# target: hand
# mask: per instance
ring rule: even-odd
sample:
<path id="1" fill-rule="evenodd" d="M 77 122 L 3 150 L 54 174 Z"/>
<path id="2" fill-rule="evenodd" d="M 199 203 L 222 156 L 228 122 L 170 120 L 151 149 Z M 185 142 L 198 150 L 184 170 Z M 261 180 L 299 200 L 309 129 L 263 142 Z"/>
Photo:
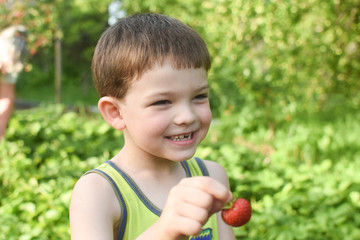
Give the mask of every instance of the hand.
<path id="1" fill-rule="evenodd" d="M 166 239 L 187 239 L 187 236 L 195 236 L 201 233 L 203 225 L 204 225 L 212 214 L 221 210 L 224 204 L 232 200 L 232 193 L 221 183 L 209 177 L 193 177 L 184 179 L 170 191 L 168 198 L 159 221 L 156 223 L 157 227 L 157 236 L 166 236 Z"/>

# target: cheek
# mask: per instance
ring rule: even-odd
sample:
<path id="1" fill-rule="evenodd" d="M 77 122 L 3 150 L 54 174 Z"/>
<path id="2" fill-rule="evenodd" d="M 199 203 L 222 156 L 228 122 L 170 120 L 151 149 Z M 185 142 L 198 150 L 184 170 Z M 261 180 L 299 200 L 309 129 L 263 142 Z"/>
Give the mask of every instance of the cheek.
<path id="1" fill-rule="evenodd" d="M 168 127 L 169 123 L 169 119 L 167 119 L 167 116 L 162 114 L 158 114 L 156 115 L 151 117 L 145 118 L 138 124 L 143 126 L 141 130 L 139 128 L 140 134 L 145 134 L 149 136 L 155 136 L 160 135 L 164 133 Z"/>
<path id="2" fill-rule="evenodd" d="M 204 126 L 210 127 L 209 126 L 210 124 L 212 119 L 212 115 L 211 111 L 209 107 L 202 109 L 199 115 L 202 123 L 203 125 Z"/>

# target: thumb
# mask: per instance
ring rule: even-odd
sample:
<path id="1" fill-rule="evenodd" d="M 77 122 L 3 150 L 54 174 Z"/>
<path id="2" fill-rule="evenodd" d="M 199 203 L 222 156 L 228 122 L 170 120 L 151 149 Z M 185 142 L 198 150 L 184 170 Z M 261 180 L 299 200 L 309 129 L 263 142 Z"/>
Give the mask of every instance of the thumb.
<path id="1" fill-rule="evenodd" d="M 210 210 L 210 214 L 213 214 L 223 209 L 224 205 L 232 201 L 233 197 L 232 193 L 230 192 L 229 191 L 229 196 L 228 201 L 225 202 L 218 200 L 215 199 L 213 205 L 212 209 Z"/>

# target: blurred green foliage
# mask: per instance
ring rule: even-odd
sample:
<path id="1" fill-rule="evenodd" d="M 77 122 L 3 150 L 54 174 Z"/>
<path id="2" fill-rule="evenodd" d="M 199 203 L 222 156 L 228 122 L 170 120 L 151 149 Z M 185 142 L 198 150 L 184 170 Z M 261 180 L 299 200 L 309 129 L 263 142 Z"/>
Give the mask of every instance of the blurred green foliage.
<path id="1" fill-rule="evenodd" d="M 261 109 L 261 116 L 265 124 L 276 123 L 289 119 L 298 114 L 321 113 L 321 116 L 331 119 L 345 111 L 357 111 L 360 105 L 360 83 L 357 78 L 360 74 L 360 45 L 359 0 L 342 1 L 336 0 L 273 1 L 269 0 L 244 1 L 240 0 L 186 0 L 145 0 L 141 1 L 123 0 L 122 9 L 128 14 L 151 11 L 166 14 L 180 19 L 200 32 L 207 43 L 213 59 L 213 67 L 209 75 L 212 94 L 212 104 L 215 116 L 238 112 L 246 105 L 251 105 L 257 109 Z M 32 70 L 22 75 L 17 86 L 19 96 L 32 97 L 39 101 L 43 95 L 54 95 L 52 90 L 54 75 L 54 59 L 53 40 L 58 37 L 62 39 L 63 51 L 63 102 L 77 101 L 72 97 L 78 92 L 82 92 L 80 99 L 90 104 L 96 103 L 91 80 L 90 65 L 92 53 L 97 40 L 107 26 L 109 0 L 104 1 L 66 0 L 21 1 L 5 0 L 0 5 L 0 25 L 19 23 L 27 25 L 29 29 L 29 44 L 32 54 L 29 60 Z M 38 91 L 43 94 L 28 94 L 30 88 L 31 93 Z"/>
<path id="2" fill-rule="evenodd" d="M 55 96 L 54 77 L 54 53 L 54 40 L 59 37 L 62 42 L 62 98 L 64 103 L 71 103 L 81 101 L 87 104 L 95 104 L 97 100 L 95 91 L 92 85 L 91 72 L 90 70 L 92 54 L 98 38 L 107 26 L 108 16 L 108 5 L 112 0 L 99 1 L 95 0 L 78 0 L 74 1 L 60 0 L 44 0 L 40 1 L 26 0 L 6 0 L 0 3 L 0 28 L 13 24 L 23 24 L 27 26 L 29 34 L 28 39 L 28 45 L 29 53 L 27 59 L 27 66 L 24 73 L 20 77 L 17 86 L 17 93 L 19 97 L 27 100 L 51 102 Z"/>
<path id="3" fill-rule="evenodd" d="M 343 116 L 330 123 L 324 120 L 292 121 L 283 125 L 275 133 L 271 140 L 267 139 L 269 131 L 264 127 L 253 128 L 254 123 L 247 117 L 232 115 L 214 122 L 207 137 L 198 149 L 197 156 L 219 162 L 228 172 L 231 188 L 235 196 L 247 198 L 251 201 L 253 212 L 252 220 L 243 227 L 235 229 L 237 239 L 334 239 L 344 239 L 355 240 L 360 238 L 360 188 L 360 176 L 358 172 L 360 165 L 360 125 L 359 120 L 360 114 Z M 111 128 L 98 114 L 88 114 L 85 108 L 78 108 L 76 113 L 64 107 L 51 105 L 29 110 L 17 111 L 12 119 L 6 136 L 7 140 L 0 143 L 0 239 L 70 239 L 68 214 L 72 188 L 79 177 L 86 171 L 95 167 L 118 152 L 123 144 L 122 133 Z"/>
<path id="4" fill-rule="evenodd" d="M 209 77 L 213 93 L 213 104 L 215 112 L 219 114 L 237 112 L 246 105 L 253 104 L 255 108 L 263 109 L 262 114 L 268 121 L 279 122 L 297 113 L 310 112 L 321 112 L 328 115 L 339 114 L 344 110 L 344 105 L 352 110 L 359 109 L 360 99 L 360 83 L 357 78 L 360 74 L 360 34 L 359 11 L 360 1 L 354 0 L 344 2 L 335 0 L 327 1 L 318 0 L 288 1 L 255 0 L 251 1 L 234 0 L 230 1 L 211 0 L 201 1 L 197 0 L 185 1 L 164 0 L 160 1 L 149 0 L 139 1 L 123 0 L 124 7 L 129 13 L 153 11 L 167 14 L 179 18 L 199 31 L 206 40 L 213 58 L 213 67 Z"/>
<path id="5" fill-rule="evenodd" d="M 208 45 L 212 58 L 212 68 L 209 74 L 212 107 L 215 119 L 208 136 L 200 147 L 197 156 L 220 162 L 228 171 L 231 187 L 235 194 L 250 199 L 254 212 L 250 223 L 235 230 L 239 239 L 360 239 L 360 180 L 357 171 L 360 167 L 360 114 L 360 50 L 359 0 L 311 0 L 295 1 L 255 0 L 251 1 L 231 0 L 123 0 L 123 9 L 129 14 L 137 12 L 158 12 L 178 18 L 199 31 Z M 122 146 L 121 133 L 114 131 L 98 115 L 86 114 L 86 108 L 80 107 L 78 113 L 68 111 L 65 106 L 51 106 L 16 112 L 10 123 L 6 138 L 0 146 L 0 239 L 69 239 L 68 216 L 68 205 L 74 183 L 83 173 L 114 155 Z M 40 1 L 24 0 L 18 1 L 0 1 L 0 27 L 16 23 L 23 23 L 29 27 L 29 71 L 21 75 L 17 88 L 18 96 L 37 101 L 51 101 L 53 95 L 54 55 L 53 40 L 60 36 L 63 46 L 63 102 L 68 103 L 82 102 L 96 105 L 95 93 L 92 87 L 90 72 L 91 55 L 97 40 L 107 26 L 107 8 L 110 1 L 84 0 L 44 0 Z"/>
<path id="6" fill-rule="evenodd" d="M 63 106 L 52 106 L 39 108 L 22 112 L 17 112 L 11 121 L 11 127 L 7 133 L 8 140 L 0 143 L 0 228 L 0 239 L 70 239 L 68 218 L 69 202 L 75 181 L 87 170 L 94 167 L 101 161 L 110 157 L 123 143 L 119 132 L 115 132 L 98 117 L 89 118 L 84 115 L 80 116 L 74 112 L 66 112 Z"/>
<path id="7" fill-rule="evenodd" d="M 356 214 L 360 209 L 360 175 L 356 173 L 360 165 L 360 142 L 357 137 L 360 132 L 359 114 L 343 116 L 331 122 L 310 118 L 306 120 L 295 120 L 282 125 L 269 140 L 269 130 L 265 127 L 258 127 L 254 129 L 254 124 L 242 114 L 222 118 L 219 123 L 214 124 L 207 139 L 197 153 L 204 158 L 215 160 L 225 167 L 229 175 L 231 188 L 236 195 L 251 199 L 254 214 L 250 222 L 242 228 L 236 229 L 237 239 L 358 239 L 360 235 L 360 218 Z"/>

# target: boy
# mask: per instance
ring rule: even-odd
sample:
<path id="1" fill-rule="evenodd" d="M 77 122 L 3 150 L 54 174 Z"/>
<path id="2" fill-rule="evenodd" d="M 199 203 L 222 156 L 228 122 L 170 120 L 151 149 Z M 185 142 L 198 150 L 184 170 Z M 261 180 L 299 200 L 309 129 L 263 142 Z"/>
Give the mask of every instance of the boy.
<path id="1" fill-rule="evenodd" d="M 222 221 L 219 212 L 224 204 L 233 199 L 228 184 L 227 174 L 221 166 L 214 162 L 192 158 L 198 145 L 206 135 L 211 121 L 211 113 L 208 100 L 209 88 L 207 81 L 207 72 L 210 67 L 210 58 L 206 45 L 198 33 L 178 20 L 158 14 L 136 14 L 121 20 L 104 32 L 98 43 L 94 54 L 92 67 L 95 85 L 100 96 L 98 107 L 103 117 L 112 127 L 123 132 L 125 143 L 121 151 L 109 161 L 84 175 L 77 183 L 74 189 L 70 209 L 70 222 L 72 239 L 147 239 L 167 240 L 184 239 L 235 239 L 232 229 Z"/>

